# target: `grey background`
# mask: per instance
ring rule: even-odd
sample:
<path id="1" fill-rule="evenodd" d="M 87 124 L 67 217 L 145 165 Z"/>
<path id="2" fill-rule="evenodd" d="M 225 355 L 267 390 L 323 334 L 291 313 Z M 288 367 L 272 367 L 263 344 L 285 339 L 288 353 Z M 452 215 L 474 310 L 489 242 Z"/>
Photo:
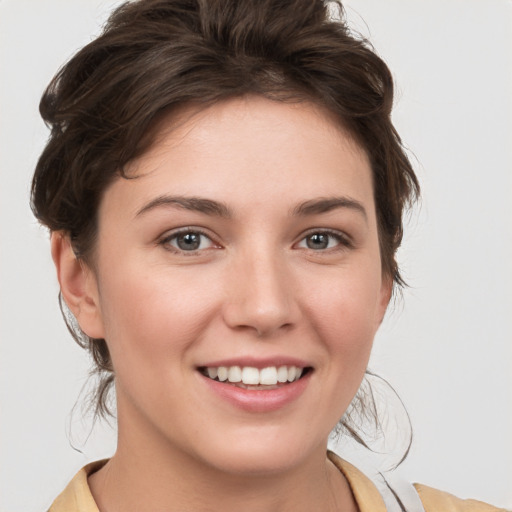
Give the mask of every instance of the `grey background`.
<path id="1" fill-rule="evenodd" d="M 394 73 L 398 87 L 394 120 L 410 150 L 423 186 L 423 204 L 412 214 L 400 259 L 411 287 L 386 319 L 377 339 L 370 367 L 390 380 L 410 411 L 415 433 L 414 449 L 399 470 L 404 478 L 512 508 L 512 23 L 512 3 L 507 0 L 351 0 L 345 5 L 355 28 L 371 39 Z M 48 132 L 37 114 L 41 91 L 61 64 L 95 35 L 115 1 L 85 0 L 1 0 L 0 5 L 0 401 L 0 510 L 14 512 L 44 510 L 77 470 L 88 461 L 111 454 L 115 446 L 115 432 L 107 426 L 99 424 L 85 443 L 91 423 L 71 411 L 86 378 L 89 361 L 70 338 L 61 320 L 56 301 L 58 289 L 50 257 L 47 232 L 37 226 L 28 208 L 29 179 Z M 363 465 L 387 465 L 342 442 L 341 453 Z"/>

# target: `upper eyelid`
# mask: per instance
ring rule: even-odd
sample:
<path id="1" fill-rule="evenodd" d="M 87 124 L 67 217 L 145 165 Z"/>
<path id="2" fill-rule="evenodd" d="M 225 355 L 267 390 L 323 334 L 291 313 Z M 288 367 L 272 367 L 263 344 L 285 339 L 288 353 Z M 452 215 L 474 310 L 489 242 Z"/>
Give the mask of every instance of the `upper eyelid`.
<path id="1" fill-rule="evenodd" d="M 326 228 L 312 228 L 301 234 L 298 241 L 302 241 L 305 238 L 314 234 L 325 234 L 340 238 L 341 239 L 348 242 L 353 242 L 353 238 L 347 233 L 343 231 L 334 229 Z"/>
<path id="2" fill-rule="evenodd" d="M 211 233 L 210 230 L 196 226 L 184 226 L 168 230 L 157 238 L 157 243 L 160 244 L 176 237 L 181 234 L 190 232 L 193 233 L 198 233 L 208 238 L 213 244 L 222 245 L 219 241 L 217 236 Z M 353 244 L 354 242 L 353 237 L 344 231 L 330 228 L 322 228 L 314 227 L 316 228 L 311 228 L 301 233 L 294 243 L 294 245 L 305 239 L 305 238 L 314 234 L 326 234 L 335 237 L 348 244 Z"/>
<path id="3" fill-rule="evenodd" d="M 172 229 L 165 232 L 155 240 L 157 245 L 162 245 L 169 242 L 177 237 L 181 234 L 192 233 L 197 233 L 209 239 L 213 245 L 221 246 L 222 245 L 218 242 L 217 238 L 206 230 L 205 229 L 193 226 L 184 226 L 184 227 Z M 187 251 L 193 253 L 202 251 L 202 249 L 198 249 L 195 251 Z M 176 251 L 180 251 L 181 250 L 175 247 Z"/>
<path id="4" fill-rule="evenodd" d="M 352 237 L 342 231 L 329 229 L 312 229 L 301 236 L 294 244 L 295 249 L 305 251 L 312 251 L 319 256 L 323 255 L 336 254 L 340 252 L 354 249 L 356 245 Z M 325 234 L 334 238 L 336 238 L 337 242 L 334 247 L 327 247 L 323 249 L 314 249 L 307 247 L 296 247 L 300 244 L 304 242 L 306 238 L 315 234 Z"/>
<path id="5" fill-rule="evenodd" d="M 181 234 L 186 233 L 198 233 L 207 237 L 214 241 L 215 237 L 209 231 L 199 227 L 195 226 L 183 226 L 183 227 L 166 230 L 163 234 L 158 237 L 160 241 L 175 237 Z"/>

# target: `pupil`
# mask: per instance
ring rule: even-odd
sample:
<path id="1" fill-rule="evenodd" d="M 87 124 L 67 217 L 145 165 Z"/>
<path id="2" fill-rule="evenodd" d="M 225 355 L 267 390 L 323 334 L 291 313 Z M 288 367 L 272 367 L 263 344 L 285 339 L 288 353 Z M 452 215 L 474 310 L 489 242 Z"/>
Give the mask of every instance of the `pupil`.
<path id="1" fill-rule="evenodd" d="M 315 249 L 322 249 L 327 248 L 328 244 L 328 235 L 322 234 L 314 234 L 309 237 L 308 236 L 307 244 L 308 248 Z"/>
<path id="2" fill-rule="evenodd" d="M 178 236 L 177 243 L 180 249 L 185 250 L 195 250 L 199 248 L 200 242 L 200 235 L 197 233 L 186 233 Z"/>

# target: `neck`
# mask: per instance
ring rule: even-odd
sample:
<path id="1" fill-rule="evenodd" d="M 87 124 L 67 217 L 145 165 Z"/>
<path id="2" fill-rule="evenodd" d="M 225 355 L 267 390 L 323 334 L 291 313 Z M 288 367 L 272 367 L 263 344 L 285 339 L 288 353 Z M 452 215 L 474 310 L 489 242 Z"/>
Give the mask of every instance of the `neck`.
<path id="1" fill-rule="evenodd" d="M 224 474 L 202 466 L 195 461 L 184 461 L 182 457 L 174 457 L 172 463 L 157 458 L 131 457 L 120 451 L 99 471 L 89 478 L 91 490 L 101 512 L 128 512 L 145 510 L 175 512 L 222 510 L 227 512 L 243 510 L 247 512 L 303 512 L 314 510 L 333 511 L 357 511 L 349 486 L 343 476 L 324 456 L 320 464 L 307 462 L 298 469 L 273 475 L 242 475 Z"/>
<path id="2" fill-rule="evenodd" d="M 103 468 L 88 478 L 91 491 L 101 512 L 138 512 L 146 510 L 171 512 L 214 511 L 221 509 L 225 512 L 307 512 L 317 510 L 333 512 L 357 510 L 350 488 L 344 477 L 326 457 L 326 446 L 320 446 L 312 453 L 301 458 L 298 463 L 269 471 L 252 472 L 232 470 L 209 464 L 195 456 L 182 450 L 158 435 L 142 435 L 130 424 L 130 431 L 123 430 L 120 424 L 117 452 Z"/>

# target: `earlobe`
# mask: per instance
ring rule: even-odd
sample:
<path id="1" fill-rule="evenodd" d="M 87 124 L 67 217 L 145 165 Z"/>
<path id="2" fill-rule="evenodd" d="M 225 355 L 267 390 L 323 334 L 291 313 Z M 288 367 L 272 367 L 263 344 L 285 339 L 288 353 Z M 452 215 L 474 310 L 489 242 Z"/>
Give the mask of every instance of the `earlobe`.
<path id="1" fill-rule="evenodd" d="M 51 236 L 51 253 L 55 266 L 62 296 L 68 307 L 75 317 L 80 327 L 85 334 L 93 338 L 105 338 L 104 330 L 99 301 L 97 282 L 94 273 L 83 261 L 76 257 L 67 234 L 62 232 L 53 232 Z"/>

